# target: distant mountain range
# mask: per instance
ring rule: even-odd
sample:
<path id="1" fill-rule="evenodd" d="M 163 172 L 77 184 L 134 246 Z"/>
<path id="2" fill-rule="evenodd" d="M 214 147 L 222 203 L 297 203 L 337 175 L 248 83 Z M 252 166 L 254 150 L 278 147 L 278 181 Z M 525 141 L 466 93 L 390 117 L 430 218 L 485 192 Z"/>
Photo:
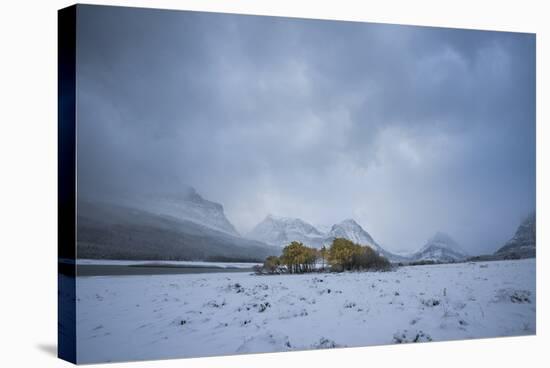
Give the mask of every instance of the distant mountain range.
<path id="1" fill-rule="evenodd" d="M 474 260 L 482 259 L 486 260 L 516 258 L 530 258 L 536 256 L 536 218 L 534 213 L 526 218 L 519 226 L 514 237 L 492 255 L 476 256 L 472 257 L 450 236 L 442 232 L 436 232 L 418 251 L 406 255 L 389 252 L 374 240 L 372 236 L 353 219 L 347 219 L 322 231 L 301 219 L 284 217 L 268 216 L 245 236 L 276 247 L 284 247 L 294 240 L 318 248 L 324 245 L 329 246 L 335 238 L 345 238 L 359 244 L 369 246 L 388 259 L 393 262 L 418 262 L 422 261 L 441 262 L 457 262 L 469 259 Z"/>
<path id="2" fill-rule="evenodd" d="M 329 247 L 332 242 L 335 238 L 344 238 L 359 244 L 369 246 L 390 260 L 397 262 L 406 258 L 390 252 L 381 247 L 372 237 L 369 233 L 362 228 L 354 219 L 347 219 L 330 227 L 328 232 L 323 232 L 314 226 L 299 218 L 279 217 L 269 215 L 251 230 L 246 236 L 251 239 L 257 240 L 276 247 L 283 247 L 294 241 L 298 241 L 303 243 L 308 246 L 319 248 L 323 246 Z"/>
<path id="3" fill-rule="evenodd" d="M 244 236 L 240 235 L 225 215 L 223 205 L 203 198 L 194 188 L 186 187 L 179 192 L 160 196 L 145 195 L 119 198 L 115 201 L 79 199 L 77 218 L 78 258 L 177 260 L 260 261 L 269 255 L 279 255 L 282 248 L 294 240 L 313 247 L 329 246 L 335 238 L 344 238 L 361 245 L 367 245 L 392 262 L 426 261 L 451 262 L 467 259 L 468 255 L 449 235 L 439 232 L 427 241 L 417 252 L 404 256 L 387 251 L 362 227 L 354 219 L 348 219 L 321 230 L 301 219 L 269 215 Z M 484 257 L 499 259 L 514 257 L 524 258 L 535 256 L 535 215 L 533 214 L 520 225 L 514 237 L 493 255 Z"/>

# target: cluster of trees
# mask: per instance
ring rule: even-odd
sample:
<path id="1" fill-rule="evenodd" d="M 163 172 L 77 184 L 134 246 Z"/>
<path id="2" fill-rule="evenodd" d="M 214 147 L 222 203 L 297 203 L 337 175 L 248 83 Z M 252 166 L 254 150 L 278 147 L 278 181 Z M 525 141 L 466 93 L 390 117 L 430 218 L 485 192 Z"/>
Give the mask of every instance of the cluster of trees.
<path id="1" fill-rule="evenodd" d="M 302 273 L 316 271 L 316 264 L 321 260 L 321 271 L 325 270 L 326 264 L 330 265 L 330 269 L 334 271 L 375 269 L 380 270 L 389 268 L 390 264 L 387 259 L 377 254 L 373 249 L 368 246 L 362 246 L 344 238 L 335 238 L 328 249 L 324 246 L 320 249 L 308 247 L 301 243 L 294 241 L 283 249 L 281 257 L 271 256 L 267 257 L 262 268 L 265 272 L 272 273 L 286 272 L 291 273 Z"/>
<path id="2" fill-rule="evenodd" d="M 382 270 L 390 267 L 390 262 L 385 257 L 381 256 L 369 246 L 363 246 L 354 243 L 346 239 L 338 238 L 333 241 L 329 251 L 329 262 L 333 268 L 340 271 L 349 270 L 362 270 L 369 269 Z"/>
<path id="3" fill-rule="evenodd" d="M 289 273 L 299 273 L 310 272 L 314 270 L 318 256 L 316 249 L 308 247 L 299 242 L 294 241 L 284 248 L 280 260 L 281 264 L 286 265 Z"/>

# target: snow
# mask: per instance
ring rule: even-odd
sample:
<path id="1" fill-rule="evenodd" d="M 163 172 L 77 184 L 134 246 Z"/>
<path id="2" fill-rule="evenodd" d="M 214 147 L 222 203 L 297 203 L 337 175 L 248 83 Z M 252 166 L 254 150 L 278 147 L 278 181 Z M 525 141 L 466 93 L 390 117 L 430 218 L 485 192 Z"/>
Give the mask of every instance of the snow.
<path id="1" fill-rule="evenodd" d="M 298 218 L 280 217 L 268 215 L 265 219 L 253 228 L 247 235 L 248 238 L 260 241 L 274 246 L 285 247 L 293 241 L 299 241 L 310 247 L 319 248 L 323 246 L 329 247 L 335 238 L 344 238 L 361 245 L 368 245 L 376 251 L 390 260 L 396 262 L 404 260 L 403 258 L 385 250 L 374 240 L 370 234 L 366 231 L 353 219 L 347 219 L 330 227 L 326 227 L 316 228 L 312 225 Z"/>
<path id="2" fill-rule="evenodd" d="M 535 259 L 526 260 L 402 267 L 393 272 L 378 272 L 260 276 L 247 273 L 225 273 L 147 276 L 77 277 L 77 346 L 79 363 L 203 356 L 326 348 L 535 334 L 536 328 Z"/>
<path id="3" fill-rule="evenodd" d="M 363 245 L 367 245 L 379 252 L 381 248 L 373 239 L 368 232 L 367 232 L 356 222 L 352 219 L 346 219 L 340 223 L 333 225 L 330 232 L 327 234 L 327 238 L 324 243 L 329 246 L 335 238 L 345 238 L 357 244 Z"/>
<path id="4" fill-rule="evenodd" d="M 261 222 L 254 227 L 247 235 L 248 238 L 264 242 L 268 244 L 283 247 L 294 241 L 299 241 L 311 246 L 320 246 L 323 240 L 323 234 L 312 225 L 298 218 L 278 217 L 270 214 Z"/>
<path id="5" fill-rule="evenodd" d="M 240 236 L 233 225 L 227 218 L 224 212 L 224 208 L 221 204 L 205 199 L 192 187 L 182 187 L 178 194 L 131 196 L 118 198 L 118 202 L 130 208 L 134 208 L 160 215 L 173 217 L 177 219 L 190 221 L 203 226 L 235 236 Z"/>
<path id="6" fill-rule="evenodd" d="M 280 217 L 268 215 L 262 222 L 255 226 L 253 230 L 247 234 L 247 238 L 258 240 L 268 244 L 282 247 L 286 246 L 292 241 L 298 241 L 303 243 L 308 246 L 319 248 L 324 245 L 328 247 L 335 238 L 345 238 L 358 244 L 363 245 L 367 245 L 380 252 L 385 252 L 361 226 L 357 222 L 352 219 L 347 219 L 330 227 L 327 231 L 321 231 L 310 224 L 298 218 Z"/>
<path id="7" fill-rule="evenodd" d="M 411 258 L 415 260 L 422 260 L 445 261 L 445 262 L 452 261 L 459 261 L 467 258 L 468 254 L 448 235 L 438 231 L 433 237 L 429 239 L 425 245 L 420 250 L 413 254 Z"/>
<path id="8" fill-rule="evenodd" d="M 429 239 L 425 245 L 420 249 L 420 252 L 423 252 L 431 247 L 436 246 L 441 249 L 446 249 L 465 254 L 467 253 L 459 246 L 457 242 L 448 235 L 442 232 L 437 232 L 433 237 Z"/>

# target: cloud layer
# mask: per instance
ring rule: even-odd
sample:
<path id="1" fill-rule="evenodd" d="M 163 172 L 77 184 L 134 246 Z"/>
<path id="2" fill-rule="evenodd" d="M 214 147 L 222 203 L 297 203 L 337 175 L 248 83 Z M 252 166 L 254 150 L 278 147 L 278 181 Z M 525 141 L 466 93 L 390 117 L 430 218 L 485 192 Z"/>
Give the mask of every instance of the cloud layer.
<path id="1" fill-rule="evenodd" d="M 512 235 L 521 217 L 535 208 L 535 35 L 527 34 L 344 22 L 106 7 L 80 6 L 78 17 L 78 158 L 79 192 L 84 195 L 103 194 L 118 191 L 174 191 L 189 183 L 205 197 L 223 204 L 228 218 L 244 233 L 270 213 L 301 218 L 315 224 L 331 224 L 352 216 L 389 250 L 414 250 L 437 230 L 448 232 L 472 254 L 493 251 Z"/>

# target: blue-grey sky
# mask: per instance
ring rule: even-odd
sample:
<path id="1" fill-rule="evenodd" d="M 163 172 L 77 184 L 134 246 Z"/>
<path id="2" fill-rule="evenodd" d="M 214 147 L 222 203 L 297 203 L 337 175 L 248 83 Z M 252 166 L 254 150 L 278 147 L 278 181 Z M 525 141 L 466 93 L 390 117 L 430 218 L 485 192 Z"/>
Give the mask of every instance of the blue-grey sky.
<path id="1" fill-rule="evenodd" d="M 417 250 L 435 231 L 447 232 L 472 254 L 491 252 L 512 236 L 521 218 L 535 208 L 535 35 L 527 34 L 346 22 L 109 7 L 79 6 L 77 26 L 78 138 L 78 174 L 80 194 L 104 194 L 115 191 L 174 191 L 186 185 L 194 186 L 201 195 L 224 205 L 228 219 L 244 234 L 269 213 L 282 216 L 299 217 L 315 225 L 328 225 L 352 217 L 389 251 Z"/>

